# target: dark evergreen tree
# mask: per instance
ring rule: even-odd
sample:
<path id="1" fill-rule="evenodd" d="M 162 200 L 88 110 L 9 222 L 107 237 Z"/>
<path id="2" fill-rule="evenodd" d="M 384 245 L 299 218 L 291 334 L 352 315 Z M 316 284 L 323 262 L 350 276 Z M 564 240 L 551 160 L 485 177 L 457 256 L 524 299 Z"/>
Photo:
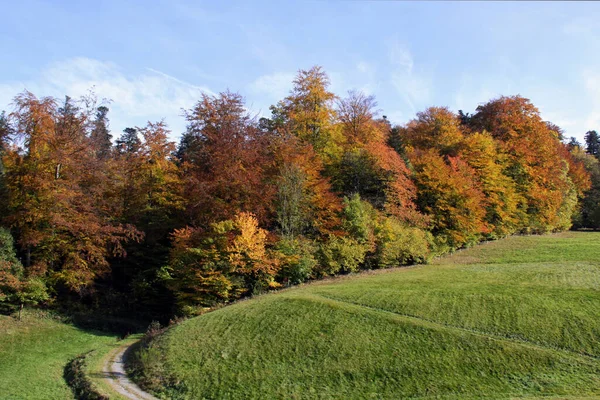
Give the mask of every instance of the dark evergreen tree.
<path id="1" fill-rule="evenodd" d="M 93 123 L 93 127 L 91 133 L 90 138 L 96 151 L 97 156 L 100 158 L 106 158 L 110 153 L 112 145 L 111 141 L 112 137 L 109 130 L 109 121 L 107 117 L 109 109 L 105 106 L 101 106 L 97 108 L 96 117 Z"/>
<path id="2" fill-rule="evenodd" d="M 123 130 L 123 134 L 121 136 L 116 142 L 117 149 L 119 153 L 124 154 L 131 154 L 135 153 L 140 149 L 141 145 L 141 141 L 138 136 L 137 129 L 129 127 Z"/>
<path id="3" fill-rule="evenodd" d="M 580 142 L 574 137 L 570 137 L 570 139 L 567 145 L 569 149 L 570 150 L 575 149 L 573 148 L 577 147 L 581 148 L 582 146 Z"/>
<path id="4" fill-rule="evenodd" d="M 586 151 L 587 153 L 592 155 L 600 159 L 600 136 L 594 129 L 585 133 Z"/>

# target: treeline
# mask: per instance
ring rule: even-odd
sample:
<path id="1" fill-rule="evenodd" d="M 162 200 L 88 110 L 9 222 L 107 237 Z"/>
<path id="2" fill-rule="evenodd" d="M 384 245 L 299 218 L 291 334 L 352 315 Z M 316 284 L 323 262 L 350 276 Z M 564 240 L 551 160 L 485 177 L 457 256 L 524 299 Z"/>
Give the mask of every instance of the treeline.
<path id="1" fill-rule="evenodd" d="M 0 230 L 0 303 L 5 306 L 41 302 L 95 310 L 103 313 L 165 319 L 269 289 L 343 273 L 426 262 L 430 257 L 479 242 L 518 233 L 541 233 L 569 229 L 574 222 L 577 227 L 600 228 L 600 172 L 598 161 L 600 150 L 588 144 L 587 153 L 575 141 L 563 145 L 561 128 L 542 120 L 535 106 L 520 96 L 500 97 L 478 107 L 473 115 L 432 106 L 404 126 L 392 126 L 385 116 L 381 116 L 374 98 L 352 90 L 344 99 L 329 91 L 329 78 L 319 66 L 298 73 L 289 95 L 271 108 L 271 117 L 257 119 L 247 112 L 242 96 L 227 91 L 216 96 L 203 95 L 185 114 L 187 128 L 178 145 L 169 140 L 169 131 L 164 121 L 127 129 L 113 141 L 108 124 L 109 109 L 91 96 L 80 99 L 37 98 L 27 91 L 14 97 L 14 110 L 0 118 L 0 210 L 4 229 Z"/>

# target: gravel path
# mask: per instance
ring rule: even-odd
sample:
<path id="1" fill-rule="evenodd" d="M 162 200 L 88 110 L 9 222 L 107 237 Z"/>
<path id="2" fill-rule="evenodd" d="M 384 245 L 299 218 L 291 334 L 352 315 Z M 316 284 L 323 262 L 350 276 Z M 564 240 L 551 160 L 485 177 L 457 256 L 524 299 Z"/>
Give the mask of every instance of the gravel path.
<path id="1" fill-rule="evenodd" d="M 124 367 L 124 355 L 129 347 L 128 345 L 124 345 L 113 350 L 107 358 L 103 368 L 104 375 L 107 382 L 113 389 L 126 399 L 137 400 L 158 400 L 156 397 L 144 391 L 127 377 Z"/>

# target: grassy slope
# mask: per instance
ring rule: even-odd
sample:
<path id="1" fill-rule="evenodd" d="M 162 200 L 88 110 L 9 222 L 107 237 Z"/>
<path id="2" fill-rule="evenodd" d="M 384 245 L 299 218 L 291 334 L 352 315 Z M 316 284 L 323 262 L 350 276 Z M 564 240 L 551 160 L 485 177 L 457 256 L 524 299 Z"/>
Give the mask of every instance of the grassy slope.
<path id="1" fill-rule="evenodd" d="M 479 246 L 439 260 L 434 265 L 365 275 L 309 285 L 239 303 L 185 322 L 168 332 L 161 343 L 166 369 L 185 384 L 187 398 L 322 398 L 477 397 L 592 396 L 600 394 L 600 233 L 565 233 L 539 237 L 516 237 Z"/>
<path id="2" fill-rule="evenodd" d="M 19 322 L 10 317 L 0 316 L 0 398 L 4 400 L 9 399 L 34 399 L 38 400 L 47 399 L 73 399 L 73 394 L 63 378 L 63 369 L 70 359 L 82 353 L 108 344 L 115 341 L 115 337 L 111 336 L 86 332 L 36 312 L 32 314 L 25 314 L 23 321 Z"/>

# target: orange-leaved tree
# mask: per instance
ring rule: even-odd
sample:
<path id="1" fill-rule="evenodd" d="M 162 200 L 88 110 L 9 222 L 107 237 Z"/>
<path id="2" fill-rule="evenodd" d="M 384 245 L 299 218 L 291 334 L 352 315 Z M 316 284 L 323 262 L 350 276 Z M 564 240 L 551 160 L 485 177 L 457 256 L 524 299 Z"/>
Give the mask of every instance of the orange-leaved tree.
<path id="1" fill-rule="evenodd" d="M 47 276 L 55 286 L 81 292 L 91 284 L 94 279 L 108 271 L 108 258 L 124 254 L 123 244 L 126 240 L 139 240 L 139 233 L 133 227 L 116 222 L 108 175 L 100 166 L 88 135 L 89 114 L 68 97 L 60 108 L 55 98 L 39 98 L 26 91 L 14 99 L 15 109 L 11 116 L 15 133 L 24 146 L 23 150 L 16 147 L 10 148 L 4 157 L 9 203 L 9 215 L 5 220 L 18 234 L 18 242 L 25 255 L 25 267 L 41 276 Z"/>

